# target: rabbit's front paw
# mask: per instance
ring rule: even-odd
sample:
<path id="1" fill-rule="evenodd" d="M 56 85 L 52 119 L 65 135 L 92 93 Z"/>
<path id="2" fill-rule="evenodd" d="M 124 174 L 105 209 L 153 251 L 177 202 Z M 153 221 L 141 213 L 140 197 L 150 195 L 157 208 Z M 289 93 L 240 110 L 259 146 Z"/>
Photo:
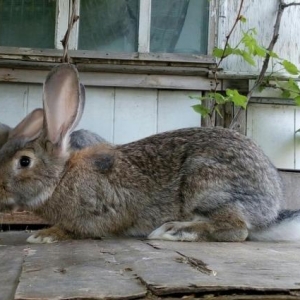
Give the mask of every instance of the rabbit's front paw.
<path id="1" fill-rule="evenodd" d="M 72 238 L 69 234 L 57 227 L 54 226 L 49 228 L 41 230 L 32 235 L 27 238 L 27 242 L 30 243 L 34 244 L 39 244 L 44 243 L 42 244 L 50 243 L 54 243 L 59 241 L 71 239 Z"/>
<path id="2" fill-rule="evenodd" d="M 161 240 L 178 241 L 196 241 L 198 237 L 197 233 L 195 232 L 189 232 L 184 230 L 186 227 L 186 223 L 190 223 L 188 222 L 167 222 L 152 232 L 148 237 L 148 239 L 157 239 Z"/>

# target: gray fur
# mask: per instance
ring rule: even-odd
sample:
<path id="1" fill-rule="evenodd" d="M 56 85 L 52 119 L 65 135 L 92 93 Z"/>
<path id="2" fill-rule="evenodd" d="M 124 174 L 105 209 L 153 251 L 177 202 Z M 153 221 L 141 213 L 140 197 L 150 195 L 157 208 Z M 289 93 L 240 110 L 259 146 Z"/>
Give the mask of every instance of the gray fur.
<path id="1" fill-rule="evenodd" d="M 81 130 L 74 131 L 70 136 L 70 147 L 74 150 L 79 150 L 84 148 L 90 146 L 102 143 L 107 143 L 107 141 L 103 138 L 95 133 L 88 130 L 80 129 Z"/>

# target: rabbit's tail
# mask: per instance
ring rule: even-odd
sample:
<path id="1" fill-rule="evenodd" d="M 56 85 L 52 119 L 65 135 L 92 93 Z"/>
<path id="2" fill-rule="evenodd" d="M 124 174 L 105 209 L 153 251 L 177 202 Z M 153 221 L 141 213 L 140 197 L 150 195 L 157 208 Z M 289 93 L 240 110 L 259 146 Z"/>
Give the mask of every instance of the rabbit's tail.
<path id="1" fill-rule="evenodd" d="M 277 218 L 272 224 L 266 228 L 259 230 L 253 231 L 249 230 L 248 240 L 257 241 L 267 241 L 271 242 L 290 241 L 300 241 L 300 210 L 290 211 L 292 210 L 281 210 Z"/>

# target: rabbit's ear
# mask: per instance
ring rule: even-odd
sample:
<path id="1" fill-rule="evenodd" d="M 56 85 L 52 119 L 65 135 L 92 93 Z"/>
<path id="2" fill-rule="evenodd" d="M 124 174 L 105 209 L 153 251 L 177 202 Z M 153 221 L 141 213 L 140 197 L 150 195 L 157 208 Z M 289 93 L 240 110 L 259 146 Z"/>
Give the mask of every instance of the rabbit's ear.
<path id="1" fill-rule="evenodd" d="M 73 127 L 69 130 L 72 131 L 77 127 L 77 126 L 80 121 L 83 114 L 84 109 L 85 105 L 85 89 L 84 85 L 80 83 L 80 102 L 79 104 L 77 117 L 73 124 Z"/>
<path id="2" fill-rule="evenodd" d="M 5 144 L 8 139 L 9 133 L 11 130 L 12 129 L 8 126 L 2 123 L 0 123 L 0 148 Z"/>
<path id="3" fill-rule="evenodd" d="M 42 130 L 43 126 L 43 109 L 36 109 L 33 111 L 24 118 L 16 127 L 11 130 L 10 130 L 8 138 L 10 139 L 13 138 L 24 138 L 28 141 L 30 141 L 36 139 L 40 134 Z"/>
<path id="4" fill-rule="evenodd" d="M 81 96 L 81 91 L 78 77 L 78 73 L 75 67 L 69 64 L 62 64 L 53 69 L 48 76 L 44 85 L 43 101 L 45 117 L 44 124 L 45 131 L 44 133 L 46 138 L 51 144 L 57 154 L 62 155 L 66 153 L 67 151 L 70 133 L 79 121 L 82 113 L 82 109 L 84 105 L 84 101 Z"/>

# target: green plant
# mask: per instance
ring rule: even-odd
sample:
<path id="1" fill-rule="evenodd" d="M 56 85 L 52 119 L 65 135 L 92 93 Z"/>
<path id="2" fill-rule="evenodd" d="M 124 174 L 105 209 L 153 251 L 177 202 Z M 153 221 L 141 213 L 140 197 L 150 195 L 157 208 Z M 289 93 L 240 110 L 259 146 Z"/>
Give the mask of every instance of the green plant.
<path id="1" fill-rule="evenodd" d="M 233 25 L 230 31 L 226 37 L 224 48 L 214 48 L 213 54 L 217 61 L 215 68 L 212 71 L 214 78 L 214 88 L 208 93 L 201 97 L 190 96 L 189 98 L 198 99 L 200 103 L 192 106 L 195 111 L 203 116 L 211 119 L 216 111 L 222 117 L 219 107 L 228 102 L 232 103 L 236 106 L 240 107 L 233 119 L 230 128 L 235 128 L 238 126 L 239 118 L 243 109 L 246 109 L 248 103 L 253 93 L 257 89 L 262 90 L 267 87 L 277 89 L 282 92 L 281 97 L 293 99 L 297 105 L 300 105 L 300 89 L 297 83 L 300 73 L 299 69 L 291 62 L 283 58 L 280 58 L 278 54 L 273 51 L 275 45 L 278 39 L 281 19 L 284 9 L 291 6 L 300 5 L 300 3 L 292 3 L 286 4 L 283 0 L 279 0 L 279 5 L 272 38 L 268 47 L 259 44 L 257 37 L 257 28 L 252 28 L 242 32 L 241 38 L 236 45 L 230 45 L 230 38 L 235 29 L 238 24 L 242 25 L 247 22 L 246 17 L 241 13 L 243 8 L 244 0 L 241 0 L 238 12 Z M 223 60 L 232 55 L 240 56 L 248 64 L 255 66 L 258 59 L 262 60 L 262 67 L 253 87 L 250 90 L 247 95 L 241 95 L 237 89 L 226 89 L 225 93 L 217 92 L 219 83 L 218 76 L 221 64 Z M 271 61 L 272 63 L 272 69 L 278 64 L 283 67 L 275 72 L 265 74 Z M 203 101 L 210 101 L 210 107 L 203 105 Z M 290 75 L 288 76 L 282 76 L 281 70 Z"/>

